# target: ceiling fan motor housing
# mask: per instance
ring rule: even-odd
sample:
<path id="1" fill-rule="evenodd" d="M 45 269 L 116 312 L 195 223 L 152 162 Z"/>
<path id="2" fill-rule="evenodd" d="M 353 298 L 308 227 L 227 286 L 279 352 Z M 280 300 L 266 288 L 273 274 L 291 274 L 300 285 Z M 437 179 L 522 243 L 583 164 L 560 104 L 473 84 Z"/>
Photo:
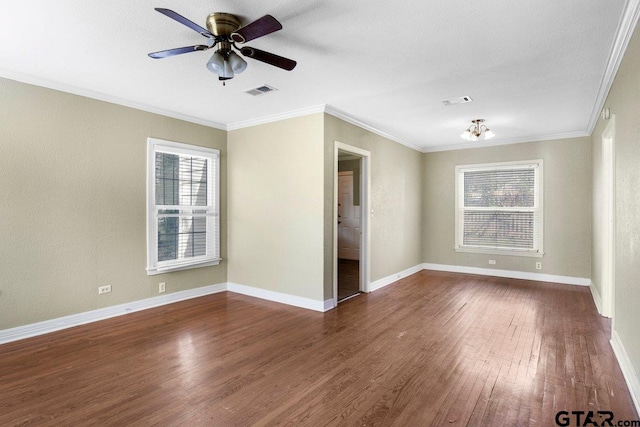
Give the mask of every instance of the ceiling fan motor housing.
<path id="1" fill-rule="evenodd" d="M 208 16 L 206 22 L 207 29 L 216 36 L 229 36 L 240 28 L 240 21 L 238 17 L 232 14 L 219 12 L 215 12 Z"/>

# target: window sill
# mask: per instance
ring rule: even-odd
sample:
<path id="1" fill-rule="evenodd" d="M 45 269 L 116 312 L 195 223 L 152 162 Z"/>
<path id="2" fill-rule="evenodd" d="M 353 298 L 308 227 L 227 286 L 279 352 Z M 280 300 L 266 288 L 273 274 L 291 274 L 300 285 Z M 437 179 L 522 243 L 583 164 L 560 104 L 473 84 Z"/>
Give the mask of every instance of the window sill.
<path id="1" fill-rule="evenodd" d="M 210 260 L 196 263 L 177 265 L 172 266 L 154 267 L 148 267 L 146 270 L 148 275 L 155 275 L 178 271 L 218 265 L 221 261 L 221 258 L 216 260 Z"/>
<path id="2" fill-rule="evenodd" d="M 523 257 L 529 257 L 542 258 L 545 254 L 542 252 L 533 252 L 513 250 L 504 250 L 484 248 L 455 247 L 454 249 L 456 252 L 469 253 L 474 253 L 496 255 L 518 256 Z"/>

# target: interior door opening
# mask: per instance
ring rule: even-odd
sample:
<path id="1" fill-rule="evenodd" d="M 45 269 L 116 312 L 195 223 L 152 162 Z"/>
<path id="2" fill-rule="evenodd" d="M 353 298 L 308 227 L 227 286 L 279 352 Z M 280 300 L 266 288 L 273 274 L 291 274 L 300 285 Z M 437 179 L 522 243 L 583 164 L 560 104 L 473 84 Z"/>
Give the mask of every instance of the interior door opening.
<path id="1" fill-rule="evenodd" d="M 360 256 L 361 252 L 362 233 L 361 172 L 361 157 L 340 150 L 338 154 L 337 219 L 337 303 L 341 302 L 358 295 L 362 292 L 360 272 L 361 268 Z"/>
<path id="2" fill-rule="evenodd" d="M 368 217 L 364 214 L 368 212 L 369 188 L 369 152 L 352 147 L 336 142 L 335 210 L 334 257 L 334 298 L 336 304 L 347 300 L 367 291 L 368 275 Z"/>
<path id="3" fill-rule="evenodd" d="M 370 223 L 372 214 L 371 207 L 371 152 L 354 146 L 335 141 L 334 155 L 333 216 L 333 246 L 332 255 L 333 307 L 337 306 L 339 302 L 343 302 L 363 293 L 369 292 L 371 239 Z"/>

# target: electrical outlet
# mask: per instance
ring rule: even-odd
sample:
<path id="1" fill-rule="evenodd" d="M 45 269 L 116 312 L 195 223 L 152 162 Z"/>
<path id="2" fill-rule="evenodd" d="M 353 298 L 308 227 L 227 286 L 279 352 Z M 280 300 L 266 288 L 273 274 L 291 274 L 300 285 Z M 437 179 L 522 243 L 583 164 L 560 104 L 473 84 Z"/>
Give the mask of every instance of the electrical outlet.
<path id="1" fill-rule="evenodd" d="M 494 265 L 496 264 L 496 260 L 489 259 L 491 260 L 488 261 L 490 265 Z"/>
<path id="2" fill-rule="evenodd" d="M 159 285 L 159 293 L 164 293 L 166 291 L 165 282 L 160 282 Z"/>
<path id="3" fill-rule="evenodd" d="M 540 262 L 536 262 L 536 268 L 537 270 L 541 270 L 542 268 L 542 263 Z"/>
<path id="4" fill-rule="evenodd" d="M 101 294 L 110 293 L 111 291 L 111 285 L 106 285 L 98 288 L 98 293 Z"/>

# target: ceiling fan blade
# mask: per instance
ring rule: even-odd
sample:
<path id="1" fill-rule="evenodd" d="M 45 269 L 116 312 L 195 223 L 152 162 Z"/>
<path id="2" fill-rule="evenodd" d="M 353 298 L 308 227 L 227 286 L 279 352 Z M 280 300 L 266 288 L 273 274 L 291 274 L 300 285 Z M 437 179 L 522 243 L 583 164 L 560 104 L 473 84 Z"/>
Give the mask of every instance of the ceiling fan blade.
<path id="1" fill-rule="evenodd" d="M 241 48 L 241 53 L 245 56 L 289 71 L 293 70 L 297 64 L 297 62 L 293 60 L 283 57 L 264 51 L 250 47 L 246 46 Z"/>
<path id="2" fill-rule="evenodd" d="M 266 15 L 243 27 L 231 34 L 231 37 L 235 42 L 242 43 L 252 40 L 282 29 L 282 25 L 272 15 Z"/>
<path id="3" fill-rule="evenodd" d="M 156 59 L 164 58 L 181 54 L 193 52 L 197 51 L 201 51 L 209 49 L 210 47 L 206 45 L 196 45 L 194 46 L 190 46 L 166 50 L 150 53 L 147 55 L 150 57 Z"/>
<path id="4" fill-rule="evenodd" d="M 205 37 L 210 38 L 214 38 L 214 35 L 212 34 L 206 29 L 196 24 L 188 19 L 173 11 L 168 9 L 162 8 L 155 8 L 155 10 L 180 23 L 190 28 L 199 33 Z"/>

